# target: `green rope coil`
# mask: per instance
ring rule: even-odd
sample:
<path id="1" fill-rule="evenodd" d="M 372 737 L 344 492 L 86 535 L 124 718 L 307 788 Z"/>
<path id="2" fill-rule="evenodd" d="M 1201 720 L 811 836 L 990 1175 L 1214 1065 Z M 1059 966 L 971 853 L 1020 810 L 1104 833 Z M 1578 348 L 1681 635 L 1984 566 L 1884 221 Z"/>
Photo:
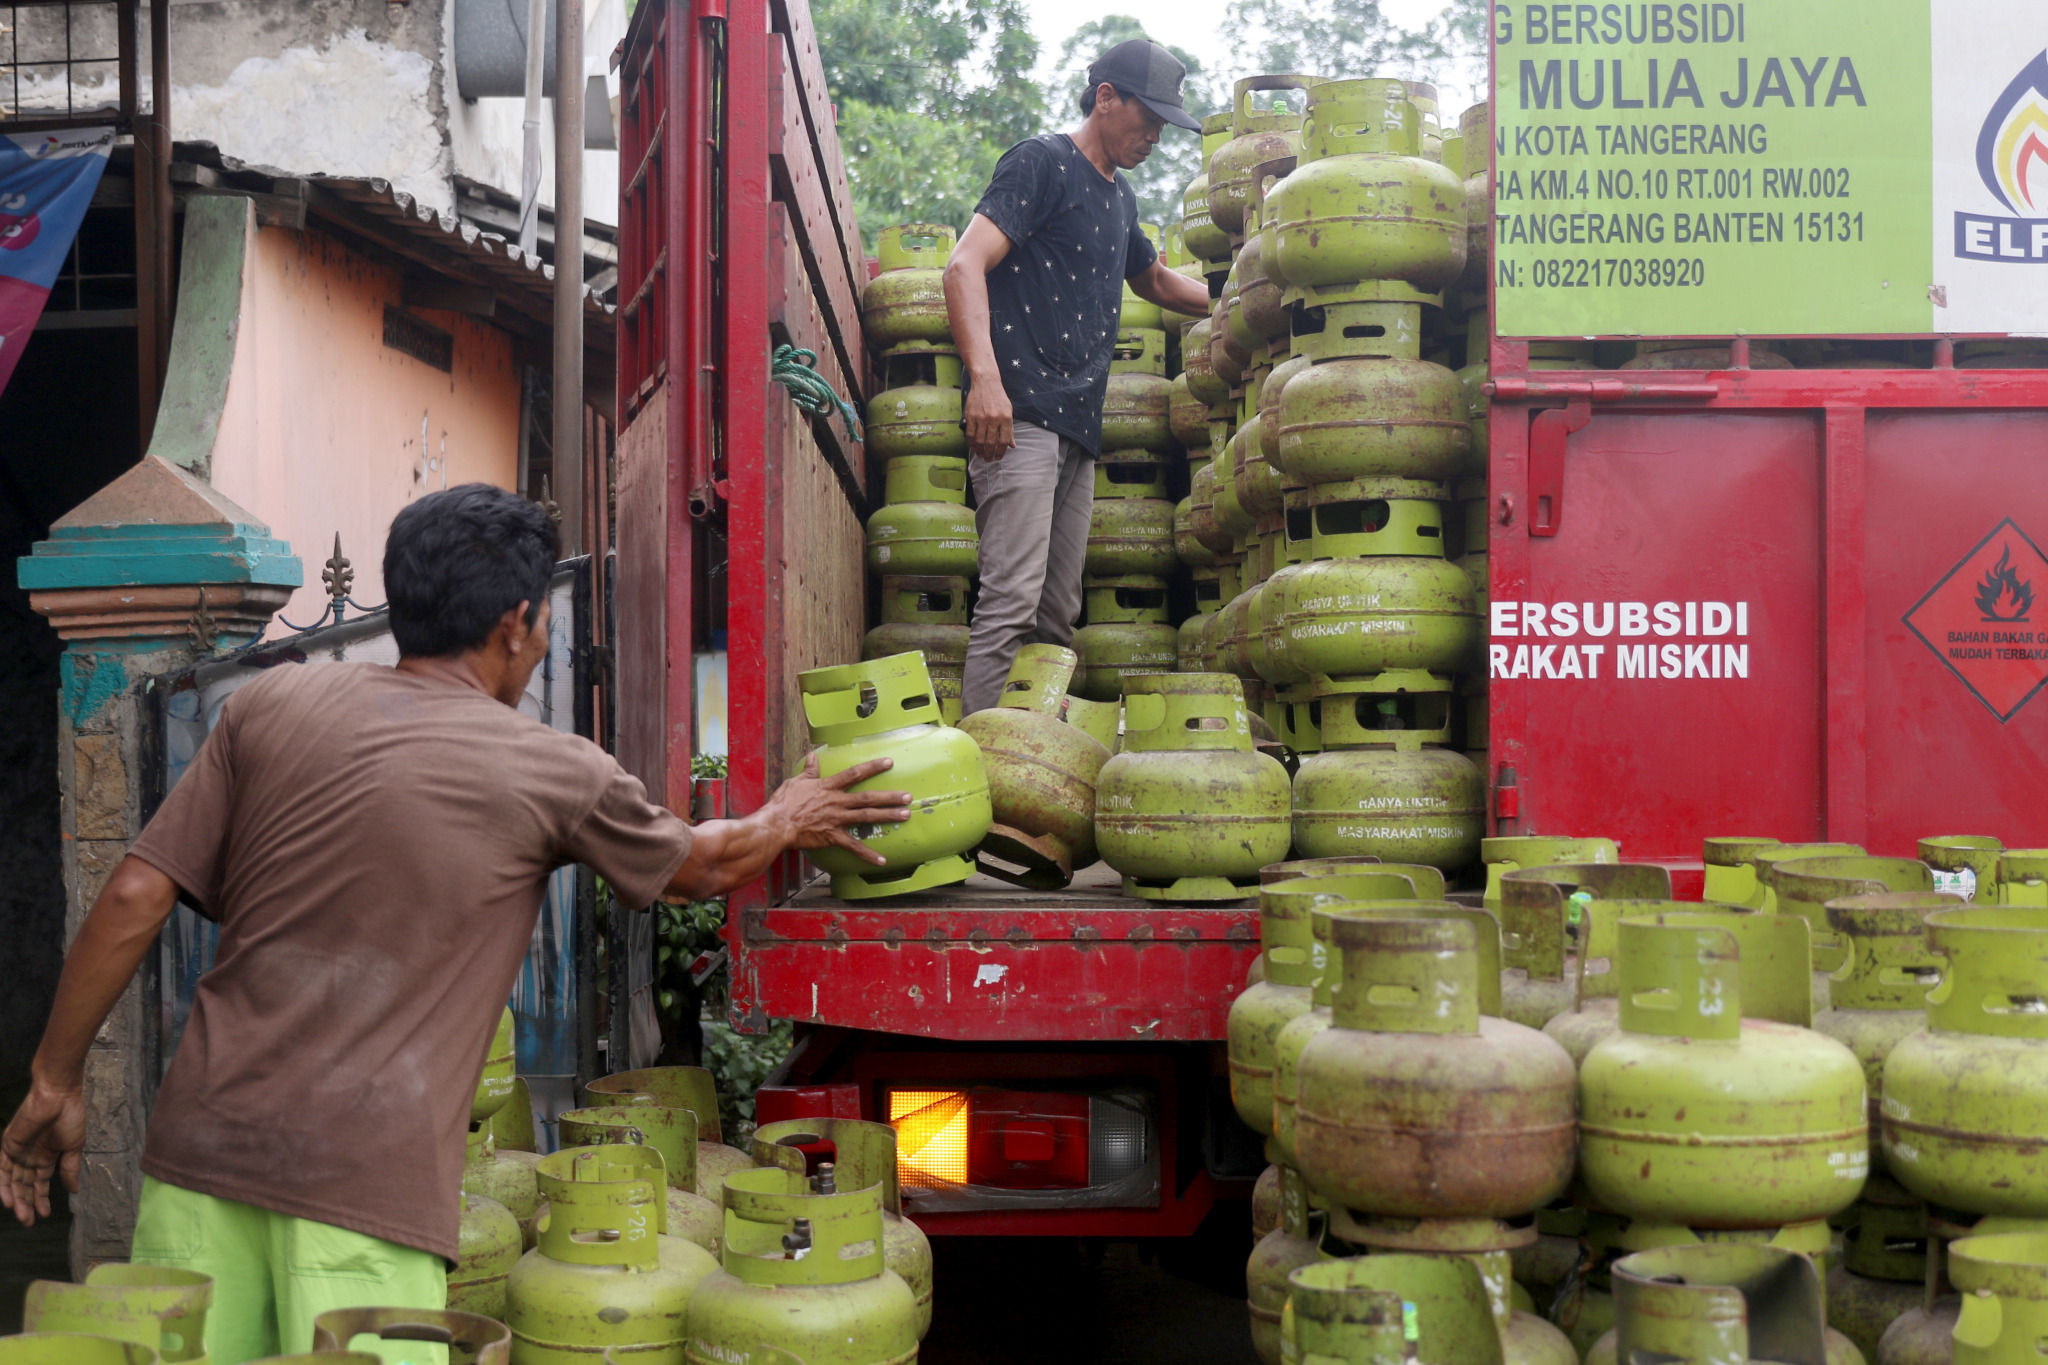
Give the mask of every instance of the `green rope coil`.
<path id="1" fill-rule="evenodd" d="M 799 407 L 815 416 L 829 418 L 835 413 L 840 417 L 853 442 L 863 441 L 858 413 L 852 403 L 840 396 L 816 370 L 817 356 L 813 351 L 784 344 L 776 347 L 772 357 L 771 378 L 788 389 L 792 398 Z"/>

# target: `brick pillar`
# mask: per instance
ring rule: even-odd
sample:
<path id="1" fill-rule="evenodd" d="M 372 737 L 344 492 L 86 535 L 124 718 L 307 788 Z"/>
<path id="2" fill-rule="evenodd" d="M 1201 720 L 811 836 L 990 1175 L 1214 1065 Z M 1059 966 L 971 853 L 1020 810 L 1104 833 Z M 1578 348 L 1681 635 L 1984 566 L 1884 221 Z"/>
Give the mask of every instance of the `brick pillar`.
<path id="1" fill-rule="evenodd" d="M 158 753 L 149 683 L 255 638 L 301 580 L 300 562 L 251 517 L 190 473 L 147 455 L 141 463 L 57 523 L 17 569 L 34 609 L 49 617 L 67 646 L 61 665 L 59 776 L 62 796 L 67 947 L 109 876 L 141 829 Z M 95 1039 L 85 1070 L 88 1128 L 72 1242 L 73 1272 L 128 1255 L 140 1185 L 139 1159 L 158 1067 L 153 961 L 128 988 Z"/>

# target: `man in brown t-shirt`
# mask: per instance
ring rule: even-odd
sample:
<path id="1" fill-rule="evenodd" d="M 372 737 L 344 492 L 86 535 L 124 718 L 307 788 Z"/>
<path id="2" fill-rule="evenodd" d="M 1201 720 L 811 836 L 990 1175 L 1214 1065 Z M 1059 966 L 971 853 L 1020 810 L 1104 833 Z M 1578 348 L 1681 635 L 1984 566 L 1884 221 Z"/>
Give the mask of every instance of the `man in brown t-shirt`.
<path id="1" fill-rule="evenodd" d="M 208 1333 L 217 1365 L 309 1346 L 316 1299 L 302 1284 L 336 1280 L 355 1303 L 434 1308 L 395 1266 L 455 1258 L 467 1116 L 490 1038 L 528 944 L 548 873 L 576 861 L 604 874 L 621 904 L 640 909 L 659 896 L 710 898 L 755 878 L 788 849 L 839 846 L 880 862 L 847 827 L 907 818 L 907 793 L 848 790 L 889 766 L 880 759 L 820 781 L 812 765 L 748 818 L 690 825 L 647 800 L 642 784 L 590 741 L 555 731 L 513 709 L 548 642 L 547 585 L 557 549 L 553 525 L 535 504 L 475 483 L 419 499 L 394 519 L 384 557 L 385 584 L 400 663 L 281 667 L 234 692 L 207 741 L 100 894 L 68 955 L 27 1098 L 0 1138 L 0 1201 L 25 1224 L 47 1213 L 52 1171 L 73 1190 L 84 1139 L 83 1064 L 92 1038 L 181 895 L 222 926 L 215 966 L 200 980 L 184 1035 L 155 1103 L 142 1164 L 148 1178 L 134 1254 L 255 1281 L 224 1243 L 271 1218 L 269 1283 L 219 1283 Z"/>

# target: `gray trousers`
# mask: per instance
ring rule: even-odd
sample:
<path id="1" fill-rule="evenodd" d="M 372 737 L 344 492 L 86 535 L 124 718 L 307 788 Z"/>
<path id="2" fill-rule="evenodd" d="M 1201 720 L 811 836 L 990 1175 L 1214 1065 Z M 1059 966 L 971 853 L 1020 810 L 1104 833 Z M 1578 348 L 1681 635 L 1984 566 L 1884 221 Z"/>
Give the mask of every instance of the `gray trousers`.
<path id="1" fill-rule="evenodd" d="M 1093 457 L 1079 444 L 1034 424 L 1019 422 L 1014 427 L 1015 446 L 998 461 L 971 458 L 970 471 L 977 500 L 980 587 L 965 664 L 962 705 L 963 714 L 995 706 L 1017 652 L 1025 643 L 1071 644 L 1082 605 L 1083 572 L 1093 498 Z"/>

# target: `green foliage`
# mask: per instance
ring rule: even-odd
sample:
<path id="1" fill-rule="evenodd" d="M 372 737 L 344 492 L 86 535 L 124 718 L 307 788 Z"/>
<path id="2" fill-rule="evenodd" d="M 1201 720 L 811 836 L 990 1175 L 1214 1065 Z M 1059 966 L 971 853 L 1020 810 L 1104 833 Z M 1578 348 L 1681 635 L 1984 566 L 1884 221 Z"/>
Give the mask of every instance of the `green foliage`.
<path id="1" fill-rule="evenodd" d="M 755 1093 L 790 1050 L 793 1042 L 793 1025 L 787 1020 L 774 1021 L 767 1032 L 759 1035 L 738 1033 L 723 1018 L 705 1018 L 702 1024 L 704 1064 L 718 1078 L 721 1122 L 728 1143 L 743 1146 L 755 1123 Z"/>
<path id="2" fill-rule="evenodd" d="M 1441 117 L 1453 128 L 1468 96 L 1477 98 L 1466 82 L 1484 80 L 1486 0 L 1452 0 L 1418 33 L 1391 22 L 1382 11 L 1381 0 L 1233 0 L 1225 18 L 1225 33 L 1233 50 L 1243 55 L 1247 69 L 1233 73 L 1233 79 L 1251 74 L 1298 72 L 1340 78 L 1390 76 L 1433 81 L 1446 86 Z"/>
<path id="3" fill-rule="evenodd" d="M 1039 54 L 1024 0 L 820 0 L 812 10 L 829 87 L 838 105 L 839 128 L 857 215 L 870 248 L 880 229 L 895 223 L 927 220 L 963 229 L 996 161 L 1009 146 L 1040 131 L 1045 115 L 1043 94 L 1029 76 Z"/>

